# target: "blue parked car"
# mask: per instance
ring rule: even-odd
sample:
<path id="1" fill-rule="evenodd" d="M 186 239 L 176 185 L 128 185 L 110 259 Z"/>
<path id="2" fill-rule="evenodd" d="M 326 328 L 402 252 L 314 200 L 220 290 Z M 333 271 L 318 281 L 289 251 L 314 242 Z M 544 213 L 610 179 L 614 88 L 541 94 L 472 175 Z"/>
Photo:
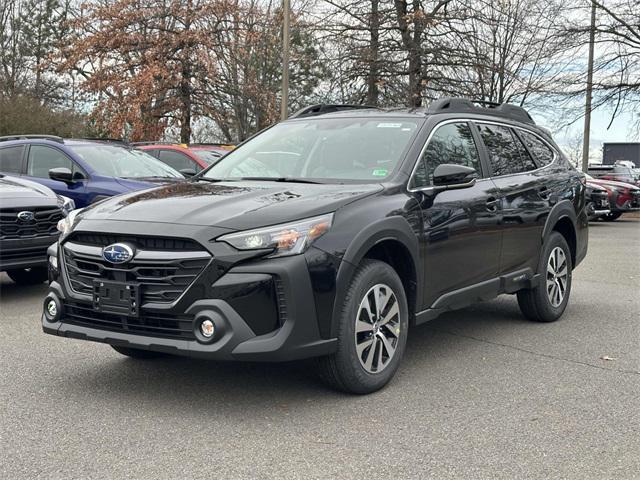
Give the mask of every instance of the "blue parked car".
<path id="1" fill-rule="evenodd" d="M 0 138 L 0 173 L 18 176 L 43 184 L 58 194 L 73 199 L 77 208 L 82 208 L 90 204 L 111 196 L 152 187 L 161 183 L 176 182 L 185 179 L 181 173 L 144 152 L 129 147 L 125 144 L 110 141 L 75 139 L 63 139 L 59 137 L 42 135 L 17 135 Z"/>

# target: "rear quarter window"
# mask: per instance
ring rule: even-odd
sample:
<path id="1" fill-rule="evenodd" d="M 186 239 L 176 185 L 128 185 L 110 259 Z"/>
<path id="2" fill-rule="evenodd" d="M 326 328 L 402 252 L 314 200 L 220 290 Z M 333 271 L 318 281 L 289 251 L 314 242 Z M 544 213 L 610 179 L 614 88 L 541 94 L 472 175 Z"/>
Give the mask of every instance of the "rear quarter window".
<path id="1" fill-rule="evenodd" d="M 518 132 L 525 144 L 540 166 L 545 166 L 553 162 L 555 155 L 553 150 L 544 142 L 535 135 L 524 130 L 519 130 Z"/>

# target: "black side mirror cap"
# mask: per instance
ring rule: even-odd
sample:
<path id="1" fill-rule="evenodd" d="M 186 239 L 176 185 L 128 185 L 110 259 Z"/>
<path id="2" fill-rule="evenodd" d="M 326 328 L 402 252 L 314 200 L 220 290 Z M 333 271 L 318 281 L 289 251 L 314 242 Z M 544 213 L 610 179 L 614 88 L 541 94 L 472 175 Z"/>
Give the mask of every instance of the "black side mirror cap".
<path id="1" fill-rule="evenodd" d="M 179 172 L 186 177 L 190 177 L 195 175 L 196 173 L 195 169 L 187 168 L 179 170 Z"/>
<path id="2" fill-rule="evenodd" d="M 71 169 L 64 167 L 56 167 L 58 168 L 53 168 L 49 170 L 48 174 L 50 179 L 60 181 L 67 183 L 72 183 L 74 180 L 73 175 Z"/>
<path id="3" fill-rule="evenodd" d="M 473 186 L 478 175 L 476 170 L 470 167 L 456 164 L 441 164 L 436 167 L 433 173 L 433 181 L 434 187 L 442 189 L 448 189 L 467 188 Z"/>

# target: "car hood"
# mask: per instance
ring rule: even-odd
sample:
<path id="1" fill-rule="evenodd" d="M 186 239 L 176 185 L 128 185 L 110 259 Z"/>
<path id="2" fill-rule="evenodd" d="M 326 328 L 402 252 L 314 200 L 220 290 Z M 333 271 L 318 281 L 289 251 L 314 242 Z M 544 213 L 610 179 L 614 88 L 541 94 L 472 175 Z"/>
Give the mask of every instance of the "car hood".
<path id="1" fill-rule="evenodd" d="M 639 189 L 639 188 L 632 184 L 628 183 L 615 181 L 611 180 L 593 179 L 589 179 L 588 182 L 598 185 L 611 186 L 621 188 Z"/>
<path id="2" fill-rule="evenodd" d="M 49 200 L 53 202 L 57 202 L 57 198 L 54 192 L 47 187 L 38 183 L 16 177 L 8 176 L 0 176 L 0 199 L 4 202 L 11 199 L 26 199 Z"/>
<path id="3" fill-rule="evenodd" d="M 251 181 L 253 182 L 222 182 L 216 183 L 194 182 L 182 182 L 114 197 L 84 210 L 81 218 L 89 220 L 107 220 L 166 223 L 192 225 L 214 226 L 235 230 L 241 230 L 286 222 L 334 211 L 349 203 L 382 190 L 382 186 L 378 184 L 354 185 L 308 184 Z"/>

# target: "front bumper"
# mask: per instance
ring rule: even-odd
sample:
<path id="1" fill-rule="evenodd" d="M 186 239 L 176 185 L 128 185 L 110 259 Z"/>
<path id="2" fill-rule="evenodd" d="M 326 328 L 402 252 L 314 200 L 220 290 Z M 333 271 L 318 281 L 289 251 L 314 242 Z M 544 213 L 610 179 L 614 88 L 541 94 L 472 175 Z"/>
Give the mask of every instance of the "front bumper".
<path id="1" fill-rule="evenodd" d="M 0 241 L 0 271 L 15 269 L 21 269 L 41 266 L 45 266 L 47 262 L 47 248 L 58 239 L 56 235 L 31 238 L 25 238 Z"/>
<path id="2" fill-rule="evenodd" d="M 336 339 L 323 339 L 319 331 L 313 289 L 305 255 L 254 262 L 233 267 L 220 276 L 213 278 L 211 270 L 220 267 L 213 262 L 209 264 L 178 300 L 169 305 L 143 304 L 138 319 L 117 316 L 122 323 L 113 329 L 112 317 L 105 318 L 100 312 L 92 310 L 92 298 L 70 289 L 64 261 L 58 253 L 60 271 L 50 286 L 48 298 L 57 298 L 61 308 L 55 321 L 50 321 L 43 312 L 42 319 L 43 331 L 49 334 L 192 357 L 222 360 L 284 361 L 330 354 L 336 350 Z M 164 335 L 140 333 L 148 326 L 140 327 L 141 323 L 157 325 L 158 318 L 181 318 L 182 338 L 168 338 Z M 273 300 L 279 313 L 276 328 L 265 326 L 263 319 L 272 310 L 263 291 L 272 278 L 276 283 L 278 297 Z M 209 343 L 198 334 L 200 322 L 204 319 L 213 320 L 217 332 Z"/>

